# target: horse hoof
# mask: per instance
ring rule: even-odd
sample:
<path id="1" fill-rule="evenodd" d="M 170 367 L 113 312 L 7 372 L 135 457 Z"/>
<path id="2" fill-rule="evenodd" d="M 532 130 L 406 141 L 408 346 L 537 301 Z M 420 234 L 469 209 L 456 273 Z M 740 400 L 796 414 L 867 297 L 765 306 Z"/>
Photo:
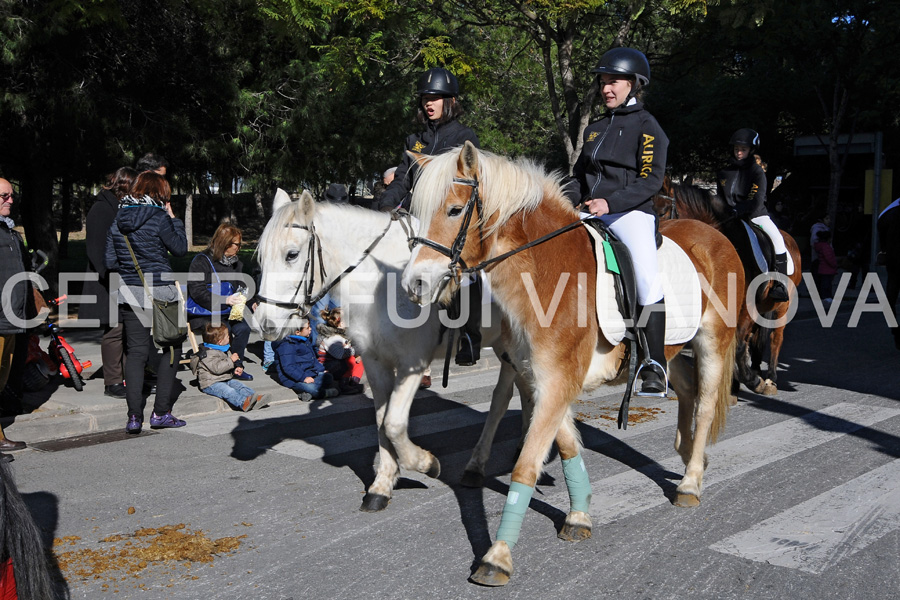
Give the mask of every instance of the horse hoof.
<path id="1" fill-rule="evenodd" d="M 700 505 L 700 501 L 699 497 L 694 494 L 686 493 L 676 493 L 674 505 L 680 507 L 695 507 Z"/>
<path id="2" fill-rule="evenodd" d="M 465 471 L 460 481 L 460 485 L 470 488 L 482 488 L 484 484 L 484 475 L 481 473 L 473 471 Z"/>
<path id="3" fill-rule="evenodd" d="M 738 405 L 738 397 L 735 395 L 731 395 L 729 398 L 728 404 L 730 407 L 734 407 Z"/>
<path id="4" fill-rule="evenodd" d="M 360 507 L 360 511 L 365 512 L 377 512 L 385 509 L 390 501 L 390 497 L 379 494 L 366 493 Z"/>
<path id="5" fill-rule="evenodd" d="M 430 467 L 425 473 L 428 477 L 435 478 L 439 477 L 441 470 L 440 463 L 436 457 L 432 457 L 432 461 Z"/>
<path id="6" fill-rule="evenodd" d="M 511 573 L 494 565 L 487 563 L 482 563 L 470 578 L 471 582 L 484 586 L 495 587 L 506 585 L 510 579 Z"/>
<path id="7" fill-rule="evenodd" d="M 564 540 L 564 541 L 577 542 L 591 538 L 592 534 L 591 528 L 578 524 L 571 524 L 565 523 L 558 534 L 558 538 Z"/>

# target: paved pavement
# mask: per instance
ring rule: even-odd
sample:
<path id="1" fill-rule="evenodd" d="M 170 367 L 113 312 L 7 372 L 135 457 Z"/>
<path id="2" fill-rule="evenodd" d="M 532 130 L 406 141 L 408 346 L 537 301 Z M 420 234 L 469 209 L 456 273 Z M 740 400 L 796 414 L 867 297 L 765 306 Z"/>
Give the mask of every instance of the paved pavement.
<path id="1" fill-rule="evenodd" d="M 2 419 L 3 428 L 8 438 L 31 443 L 123 429 L 127 418 L 125 400 L 105 396 L 101 370 L 100 331 L 69 328 L 63 334 L 73 347 L 80 361 L 90 360 L 94 365 L 85 372 L 87 381 L 83 391 L 77 392 L 58 377 L 39 393 L 27 394 L 24 400 L 28 413 Z M 192 382 L 194 378 L 186 364 L 178 375 L 182 389 L 172 413 L 189 421 L 196 416 L 233 412 L 232 408 L 220 399 L 204 394 Z M 296 395 L 282 386 L 261 370 L 262 344 L 254 334 L 249 348 L 247 370 L 256 379 L 248 384 L 259 393 L 272 393 L 274 397 L 273 405 L 297 402 Z M 795 319 L 813 317 L 818 313 L 805 288 L 801 286 L 800 301 Z M 839 306 L 833 310 L 850 311 L 857 303 L 858 290 L 847 290 Z M 497 359 L 488 351 L 477 368 L 486 369 L 496 366 Z M 443 365 L 437 360 L 432 366 L 436 386 Z M 144 421 L 148 422 L 153 398 L 149 397 Z M 867 301 L 871 306 L 875 299 L 875 294 L 870 293 Z"/>

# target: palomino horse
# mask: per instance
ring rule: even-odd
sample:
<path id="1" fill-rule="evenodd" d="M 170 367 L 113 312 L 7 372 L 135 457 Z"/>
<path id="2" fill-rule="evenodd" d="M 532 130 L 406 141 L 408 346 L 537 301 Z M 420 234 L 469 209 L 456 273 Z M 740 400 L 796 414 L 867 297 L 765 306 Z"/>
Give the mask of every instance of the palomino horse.
<path id="1" fill-rule="evenodd" d="M 360 510 L 375 511 L 386 508 L 400 474 L 400 467 L 438 477 L 441 468 L 437 458 L 411 441 L 407 433 L 411 405 L 423 373 L 435 354 L 441 339 L 441 324 L 438 310 L 423 310 L 411 302 L 399 287 L 400 274 L 410 257 L 408 239 L 412 222 L 393 220 L 390 215 L 347 205 L 316 203 L 306 191 L 297 203 L 280 189 L 274 201 L 274 212 L 260 239 L 258 253 L 263 272 L 259 293 L 261 301 L 255 315 L 265 339 L 281 339 L 288 317 L 307 313 L 329 283 L 341 282 L 329 291 L 333 300 L 342 306 L 349 335 L 365 360 L 366 372 L 375 404 L 380 452 L 376 477 L 365 496 Z M 466 467 L 463 482 L 468 485 L 480 486 L 495 431 L 509 404 L 514 381 L 523 400 L 523 430 L 529 419 L 530 387 L 505 358 L 506 343 L 501 338 L 500 313 L 494 305 L 491 326 L 484 331 L 484 344 L 492 346 L 501 361 L 501 370 L 484 431 Z"/>
<path id="2" fill-rule="evenodd" d="M 581 443 L 570 406 L 580 392 L 616 378 L 624 356 L 624 345 L 612 346 L 601 333 L 594 308 L 597 278 L 596 263 L 588 233 L 580 226 L 490 265 L 491 292 L 530 359 L 535 404 L 531 424 L 511 477 L 511 483 L 495 541 L 472 576 L 473 582 L 493 586 L 506 584 L 513 570 L 511 553 L 544 462 L 555 439 L 572 503 L 559 537 L 572 541 L 591 537 L 590 501 L 592 491 L 581 455 Z M 513 162 L 466 144 L 460 151 L 431 157 L 415 155 L 422 169 L 413 195 L 413 208 L 427 237 L 420 240 L 403 275 L 403 286 L 417 303 L 446 302 L 453 293 L 460 267 L 478 264 L 527 245 L 578 220 L 578 215 L 560 191 L 560 180 L 529 161 Z M 697 221 L 672 222 L 663 232 L 681 247 L 709 284 L 702 298 L 700 325 L 692 341 L 694 365 L 677 355 L 683 346 L 670 346 L 666 349 L 672 384 L 678 395 L 679 407 L 675 446 L 687 469 L 676 490 L 675 504 L 685 506 L 698 505 L 706 463 L 705 448 L 722 430 L 731 398 L 730 389 L 734 359 L 734 328 L 714 307 L 707 294 L 723 299 L 743 290 L 743 273 L 736 251 L 720 233 Z M 552 306 L 546 313 L 532 303 L 542 301 Z M 734 289 L 728 289 L 729 271 Z"/>
<path id="3" fill-rule="evenodd" d="M 768 282 L 758 287 L 752 299 L 748 296 L 739 316 L 737 333 L 736 374 L 739 381 L 756 393 L 774 396 L 777 392 L 777 367 L 789 310 L 796 301 L 796 293 L 788 286 L 791 299 L 787 302 L 774 302 L 768 299 L 767 292 L 772 282 Z M 762 274 L 753 257 L 749 239 L 739 221 L 733 217 L 720 198 L 699 187 L 672 183 L 667 177 L 663 188 L 654 198 L 654 207 L 661 220 L 678 219 L 696 219 L 708 224 L 723 232 L 734 243 L 745 269 L 745 281 L 749 287 L 753 280 Z M 795 290 L 801 280 L 801 261 L 798 244 L 787 232 L 781 232 L 793 262 L 793 273 L 788 276 Z M 759 369 L 763 354 L 766 336 L 769 342 L 769 359 L 766 374 L 761 374 Z M 756 315 L 762 315 L 765 320 L 774 325 L 770 328 L 760 323 Z"/>

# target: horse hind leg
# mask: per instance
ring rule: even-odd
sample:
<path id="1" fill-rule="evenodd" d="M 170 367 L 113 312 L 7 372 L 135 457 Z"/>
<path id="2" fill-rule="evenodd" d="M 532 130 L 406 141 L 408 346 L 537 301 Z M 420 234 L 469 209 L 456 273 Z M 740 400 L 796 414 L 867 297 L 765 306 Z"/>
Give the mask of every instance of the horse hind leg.
<path id="1" fill-rule="evenodd" d="M 589 512 L 592 495 L 591 487 L 581 450 L 580 436 L 570 409 L 557 434 L 556 440 L 559 450 L 570 500 L 570 510 L 566 517 L 565 522 L 558 535 L 559 538 L 568 541 L 579 541 L 590 538 L 592 534 L 592 524 Z"/>

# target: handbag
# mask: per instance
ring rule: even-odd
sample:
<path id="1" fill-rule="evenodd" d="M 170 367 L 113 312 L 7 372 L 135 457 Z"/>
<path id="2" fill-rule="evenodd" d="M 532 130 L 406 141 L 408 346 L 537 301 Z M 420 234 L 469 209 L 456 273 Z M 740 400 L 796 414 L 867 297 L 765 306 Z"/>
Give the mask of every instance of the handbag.
<path id="1" fill-rule="evenodd" d="M 182 316 L 184 314 L 183 303 L 179 284 L 174 282 L 180 298 L 174 301 L 165 301 L 154 299 L 150 289 L 139 266 L 127 235 L 122 234 L 138 274 L 144 286 L 145 292 L 152 302 L 152 339 L 159 346 L 172 346 L 181 344 L 187 338 L 187 325 Z"/>
<path id="2" fill-rule="evenodd" d="M 234 292 L 232 282 L 222 282 L 212 262 L 206 254 L 201 253 L 210 263 L 213 275 L 216 277 L 216 284 L 207 284 L 208 289 L 213 293 L 224 297 L 232 295 Z M 186 309 L 189 314 L 200 316 L 210 316 L 213 314 L 224 314 L 230 311 L 231 307 L 218 311 L 212 311 L 198 304 L 192 297 L 188 296 L 186 304 Z"/>

